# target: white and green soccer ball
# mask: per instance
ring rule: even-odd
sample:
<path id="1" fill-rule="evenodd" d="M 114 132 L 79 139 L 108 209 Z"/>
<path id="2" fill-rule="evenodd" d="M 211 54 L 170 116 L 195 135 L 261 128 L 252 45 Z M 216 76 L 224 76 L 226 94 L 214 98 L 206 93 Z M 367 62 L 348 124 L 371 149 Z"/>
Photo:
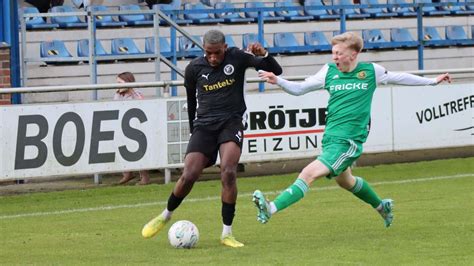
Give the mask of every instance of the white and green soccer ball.
<path id="1" fill-rule="evenodd" d="M 176 248 L 188 248 L 186 249 L 192 248 L 196 245 L 199 239 L 199 233 L 198 229 L 192 222 L 185 220 L 181 220 L 174 223 L 170 228 L 168 232 L 168 238 L 171 245 Z"/>

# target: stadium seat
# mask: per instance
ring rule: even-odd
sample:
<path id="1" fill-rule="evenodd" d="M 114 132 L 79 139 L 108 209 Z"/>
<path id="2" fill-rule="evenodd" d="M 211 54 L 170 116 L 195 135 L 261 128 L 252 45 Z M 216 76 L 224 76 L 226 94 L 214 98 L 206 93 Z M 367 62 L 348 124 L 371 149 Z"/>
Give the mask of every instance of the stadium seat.
<path id="1" fill-rule="evenodd" d="M 244 23 L 253 22 L 255 18 L 248 18 L 242 17 L 239 13 L 235 12 L 226 12 L 222 13 L 215 13 L 215 16 L 218 18 L 224 19 L 224 22 L 231 23 Z M 217 2 L 214 6 L 215 9 L 220 9 L 235 8 L 234 4 L 230 2 Z"/>
<path id="2" fill-rule="evenodd" d="M 451 40 L 455 41 L 457 45 L 463 45 L 474 44 L 468 37 L 465 30 L 463 26 L 456 25 L 452 25 L 450 26 L 446 26 L 445 29 L 445 34 L 446 40 Z"/>
<path id="3" fill-rule="evenodd" d="M 332 0 L 332 5 L 344 5 L 353 6 L 353 8 L 346 8 L 345 11 L 346 17 L 351 19 L 354 18 L 367 18 L 371 16 L 370 14 L 366 14 L 360 13 L 356 7 L 357 6 L 353 4 L 352 0 Z M 342 10 L 338 9 L 333 9 L 332 12 L 332 14 L 341 15 Z"/>
<path id="4" fill-rule="evenodd" d="M 263 17 L 264 21 L 283 21 L 284 19 L 283 17 L 279 16 L 273 16 L 270 12 L 266 11 L 263 12 Z M 262 2 L 258 1 L 253 1 L 255 2 L 246 2 L 245 4 L 245 8 L 263 8 L 267 6 Z M 245 11 L 244 13 L 246 18 L 253 18 L 255 22 L 256 21 L 258 20 L 258 12 L 254 11 Z"/>
<path id="5" fill-rule="evenodd" d="M 184 36 L 179 36 L 178 41 L 178 45 L 179 49 L 178 50 L 181 57 L 187 57 L 189 58 L 196 57 L 203 54 L 203 53 L 202 49 L 193 42 Z M 197 42 L 202 44 L 202 41 L 200 36 L 192 36 Z"/>
<path id="6" fill-rule="evenodd" d="M 304 52 L 307 51 L 303 49 L 306 47 L 300 45 L 297 40 L 293 33 L 287 32 L 281 32 L 279 33 L 275 33 L 273 37 L 273 47 L 272 52 L 277 53 L 289 53 Z"/>
<path id="7" fill-rule="evenodd" d="M 329 51 L 331 50 L 331 46 L 323 32 L 317 31 L 314 31 L 310 32 L 305 32 L 304 35 L 304 44 L 307 46 L 311 46 L 311 51 Z"/>
<path id="8" fill-rule="evenodd" d="M 232 36 L 230 35 L 225 35 L 225 41 L 228 47 L 237 47 L 237 46 Z"/>
<path id="9" fill-rule="evenodd" d="M 278 1 L 273 4 L 277 8 L 283 8 L 280 10 L 275 11 L 275 14 L 284 18 L 284 20 L 291 21 L 305 21 L 312 20 L 314 16 L 310 16 L 302 15 L 299 10 L 286 10 L 285 7 L 298 7 L 299 5 L 290 0 L 287 0 L 283 1 Z"/>
<path id="10" fill-rule="evenodd" d="M 77 41 L 77 55 L 80 57 L 89 57 L 89 40 L 87 39 L 82 39 Z M 96 56 L 104 56 L 109 55 L 105 50 L 100 41 L 101 40 L 96 40 L 96 44 L 95 51 Z"/>
<path id="11" fill-rule="evenodd" d="M 445 3 L 445 5 L 441 6 L 440 9 L 449 11 L 452 13 L 450 14 L 459 15 L 469 15 L 474 14 L 474 5 L 474 1 L 472 1 L 472 8 L 473 10 L 470 10 L 466 9 L 466 6 L 458 5 L 451 5 L 454 3 L 458 3 L 458 1 L 457 0 L 440 0 L 441 3 Z M 461 4 L 462 2 L 463 1 L 459 1 Z"/>
<path id="12" fill-rule="evenodd" d="M 64 42 L 59 40 L 54 40 L 52 41 L 44 41 L 40 43 L 40 57 L 43 59 L 72 59 L 73 57 L 69 51 L 67 49 Z M 70 63 L 70 61 L 65 61 L 59 60 L 57 61 L 48 61 L 47 64 L 53 64 Z"/>
<path id="13" fill-rule="evenodd" d="M 26 28 L 29 29 L 49 29 L 58 28 L 59 26 L 58 24 L 52 23 L 48 23 L 41 17 L 30 17 L 25 19 L 26 23 Z M 23 7 L 22 10 L 24 14 L 40 14 L 39 10 L 35 7 Z"/>
<path id="14" fill-rule="evenodd" d="M 119 20 L 128 24 L 126 25 L 135 26 L 148 26 L 153 25 L 153 21 L 149 19 L 146 18 L 148 17 L 144 15 L 146 14 L 132 14 L 128 15 L 122 14 L 124 15 L 119 15 Z M 119 8 L 120 11 L 140 11 L 142 10 L 139 5 L 133 4 L 129 4 L 131 5 L 121 5 Z"/>
<path id="15" fill-rule="evenodd" d="M 165 57 L 171 57 L 172 55 L 171 47 L 169 42 L 167 38 L 163 37 L 159 37 L 160 43 L 159 41 L 160 49 L 160 53 Z M 154 54 L 155 52 L 155 41 L 154 43 L 155 38 L 153 37 L 147 37 L 145 40 L 145 53 L 150 54 Z"/>
<path id="16" fill-rule="evenodd" d="M 179 9 L 179 6 L 177 6 L 173 4 L 154 4 L 153 6 L 153 10 L 159 9 L 170 17 L 171 17 L 174 22 L 180 25 L 187 24 L 191 24 L 192 22 L 192 20 L 186 19 L 181 18 L 179 15 L 171 15 L 170 11 Z M 160 20 L 160 25 L 167 25 L 167 23 L 162 20 Z"/>
<path id="17" fill-rule="evenodd" d="M 198 24 L 212 24 L 225 22 L 223 18 L 214 18 L 212 14 L 211 16 L 212 11 L 200 2 L 196 2 L 198 3 L 188 3 L 184 4 L 184 10 L 203 10 L 199 13 L 184 13 L 184 18 L 187 19 L 191 20 L 193 23 Z"/>
<path id="18" fill-rule="evenodd" d="M 258 34 L 252 33 L 247 33 L 242 35 L 242 47 L 243 49 L 247 48 L 249 44 L 254 43 L 255 43 L 259 42 L 258 38 Z M 264 39 L 263 43 L 263 47 L 268 48 L 269 48 L 269 46 L 266 40 Z"/>
<path id="19" fill-rule="evenodd" d="M 82 21 L 79 17 L 75 15 L 70 15 L 72 16 L 55 16 L 51 17 L 51 21 L 53 24 L 57 24 L 62 28 L 83 28 L 87 27 L 87 23 Z M 75 10 L 70 6 L 64 5 L 62 6 L 55 6 L 51 8 L 50 13 L 65 13 L 73 12 L 77 11 Z"/>
<path id="20" fill-rule="evenodd" d="M 465 4 L 464 10 L 467 11 L 474 11 L 474 0 L 464 0 Z M 468 13 L 471 14 L 473 13 Z"/>
<path id="21" fill-rule="evenodd" d="M 322 0 L 306 0 L 304 3 L 304 14 L 308 16 L 313 16 L 313 19 L 319 20 L 330 19 L 335 19 L 339 18 L 339 15 L 336 15 L 330 14 L 329 10 L 325 9 L 309 9 L 312 7 L 319 7 L 324 6 Z"/>
<path id="22" fill-rule="evenodd" d="M 413 11 L 413 9 L 409 7 L 401 6 L 399 5 L 403 4 L 407 4 L 409 3 L 405 0 L 387 0 L 387 4 L 389 5 L 388 10 L 390 12 L 397 13 L 399 17 L 400 16 L 405 17 L 413 16 L 417 16 L 417 13 Z"/>
<path id="23" fill-rule="evenodd" d="M 450 11 L 436 9 L 436 7 L 432 6 L 423 6 L 422 9 L 424 15 L 434 16 L 449 15 L 450 13 Z M 414 3 L 433 4 L 432 0 L 414 0 Z"/>
<path id="24" fill-rule="evenodd" d="M 428 26 L 423 28 L 423 34 L 424 32 L 423 40 L 428 41 L 436 40 L 437 41 L 442 40 L 442 39 L 439 33 L 436 28 L 431 26 Z"/>
<path id="25" fill-rule="evenodd" d="M 117 39 L 112 39 L 111 46 L 111 54 L 114 55 L 125 55 L 142 54 L 142 53 L 138 48 L 133 39 L 129 38 L 115 38 Z"/>
<path id="26" fill-rule="evenodd" d="M 391 43 L 385 39 L 384 35 L 380 29 L 365 29 L 367 30 L 362 30 L 362 37 L 364 41 L 364 48 L 371 49 L 391 48 Z"/>
<path id="27" fill-rule="evenodd" d="M 427 46 L 439 46 L 444 45 L 446 44 L 445 39 L 444 41 L 436 28 L 431 26 L 429 26 L 423 28 L 423 37 L 424 45 Z"/>
<path id="28" fill-rule="evenodd" d="M 387 8 L 374 7 L 371 7 L 367 8 L 361 8 L 361 13 L 365 14 L 369 14 L 372 17 L 393 17 L 399 15 L 395 12 L 388 12 Z M 378 5 L 380 4 L 378 0 L 360 0 L 360 4 L 363 5 Z"/>
<path id="29" fill-rule="evenodd" d="M 417 42 L 414 40 L 408 29 L 404 28 L 392 28 L 390 31 L 391 40 L 393 48 L 394 47 L 413 47 L 417 46 Z"/>
<path id="30" fill-rule="evenodd" d="M 127 25 L 127 23 L 122 21 L 115 21 L 112 16 L 108 15 L 96 15 L 95 18 L 95 24 L 99 27 L 121 27 Z M 94 12 L 94 11 L 98 11 L 105 12 L 110 10 L 107 6 L 99 5 L 91 5 L 87 7 L 87 9 Z"/>

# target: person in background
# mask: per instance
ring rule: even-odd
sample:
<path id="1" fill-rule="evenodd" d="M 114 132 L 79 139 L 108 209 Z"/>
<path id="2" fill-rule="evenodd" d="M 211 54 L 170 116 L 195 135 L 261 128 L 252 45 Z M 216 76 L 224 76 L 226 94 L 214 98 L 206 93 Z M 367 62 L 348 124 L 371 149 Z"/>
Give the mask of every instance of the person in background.
<path id="1" fill-rule="evenodd" d="M 144 99 L 143 94 L 139 91 L 133 88 L 118 88 L 114 96 L 114 100 L 125 100 L 140 99 L 138 100 Z M 117 75 L 116 79 L 118 83 L 131 83 L 135 82 L 135 76 L 130 72 L 124 72 Z M 139 170 L 140 180 L 136 185 L 146 185 L 150 184 L 149 172 L 146 170 Z M 123 176 L 119 183 L 120 185 L 125 184 L 136 177 L 131 172 L 127 171 L 128 172 L 123 172 Z"/>
<path id="2" fill-rule="evenodd" d="M 47 13 L 50 8 L 56 6 L 60 6 L 64 4 L 64 0 L 24 0 L 21 6 L 31 6 L 36 7 L 39 11 L 41 13 Z"/>

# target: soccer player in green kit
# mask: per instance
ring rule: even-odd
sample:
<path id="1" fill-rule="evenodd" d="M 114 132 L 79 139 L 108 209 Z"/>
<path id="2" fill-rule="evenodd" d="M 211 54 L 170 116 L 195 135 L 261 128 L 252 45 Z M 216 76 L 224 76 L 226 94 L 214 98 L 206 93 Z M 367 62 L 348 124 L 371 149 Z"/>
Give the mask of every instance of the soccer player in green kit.
<path id="1" fill-rule="evenodd" d="M 452 82 L 448 73 L 440 75 L 435 78 L 426 78 L 406 73 L 398 73 L 390 72 L 378 64 L 372 63 L 358 62 L 357 57 L 363 47 L 363 40 L 351 31 L 335 36 L 331 41 L 333 63 L 324 65 L 320 71 L 301 82 L 294 82 L 283 79 L 270 72 L 259 71 L 259 77 L 271 84 L 277 84 L 286 92 L 293 95 L 302 95 L 308 92 L 321 89 L 327 90 L 330 95 L 327 109 L 326 126 L 322 142 L 322 154 L 302 170 L 293 184 L 277 196 L 274 201 L 269 202 L 260 190 L 256 190 L 253 194 L 253 200 L 258 210 L 257 220 L 262 223 L 267 223 L 273 214 L 286 208 L 302 199 L 313 182 L 322 177 L 334 178 L 339 186 L 353 193 L 356 197 L 369 204 L 383 217 L 386 228 L 390 226 L 393 220 L 393 201 L 389 199 L 381 199 L 373 189 L 363 178 L 353 176 L 350 167 L 353 163 L 362 153 L 362 145 L 367 140 L 372 98 L 377 84 L 424 85 L 435 85 L 444 81 Z"/>

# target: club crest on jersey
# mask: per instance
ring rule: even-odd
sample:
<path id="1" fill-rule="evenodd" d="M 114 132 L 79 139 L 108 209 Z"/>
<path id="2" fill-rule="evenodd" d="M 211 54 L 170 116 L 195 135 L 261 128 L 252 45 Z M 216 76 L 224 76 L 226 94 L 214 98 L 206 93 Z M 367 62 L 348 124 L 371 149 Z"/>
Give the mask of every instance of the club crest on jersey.
<path id="1" fill-rule="evenodd" d="M 367 75 L 365 71 L 360 71 L 357 75 L 358 78 L 361 79 L 365 79 Z"/>
<path id="2" fill-rule="evenodd" d="M 230 64 L 227 64 L 224 68 L 223 70 L 226 75 L 230 75 L 234 73 L 234 66 Z"/>

